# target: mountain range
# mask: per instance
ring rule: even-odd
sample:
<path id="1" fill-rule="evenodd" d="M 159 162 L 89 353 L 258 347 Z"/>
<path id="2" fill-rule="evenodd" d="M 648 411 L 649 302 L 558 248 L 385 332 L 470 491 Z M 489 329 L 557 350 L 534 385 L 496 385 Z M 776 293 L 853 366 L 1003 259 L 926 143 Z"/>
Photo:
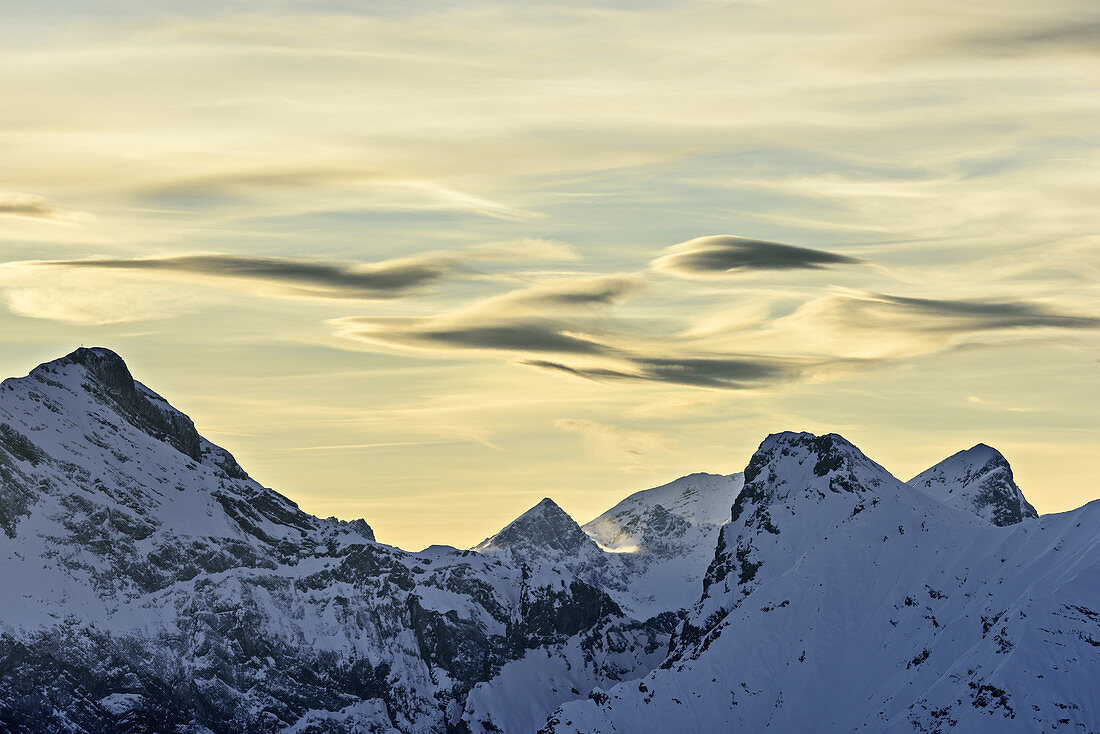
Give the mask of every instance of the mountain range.
<path id="1" fill-rule="evenodd" d="M 379 543 L 366 520 L 318 519 L 249 477 L 228 452 L 203 438 L 192 421 L 134 378 L 120 356 L 105 348 L 81 349 L 0 384 L 0 717 L 0 730 L 16 732 L 379 732 L 426 733 L 803 731 L 920 732 L 1100 731 L 1100 501 L 1063 514 L 1036 516 L 1000 452 L 979 443 L 903 483 L 837 434 L 778 433 L 766 438 L 741 474 L 695 474 L 634 494 L 583 526 L 547 498 L 471 550 L 435 545 L 417 554 Z"/>

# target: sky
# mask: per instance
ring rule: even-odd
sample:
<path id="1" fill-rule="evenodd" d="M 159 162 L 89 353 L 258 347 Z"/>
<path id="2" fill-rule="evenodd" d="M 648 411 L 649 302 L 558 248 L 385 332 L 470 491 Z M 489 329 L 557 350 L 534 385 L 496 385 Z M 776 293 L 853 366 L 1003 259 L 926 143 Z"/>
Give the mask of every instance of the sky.
<path id="1" fill-rule="evenodd" d="M 471 547 L 547 495 L 583 523 L 630 493 L 695 471 L 740 472 L 763 437 L 780 429 L 841 433 L 902 479 L 981 441 L 1001 449 L 1039 512 L 1065 511 L 1098 497 L 1094 456 L 1100 443 L 1100 9 L 1093 0 L 930 2 L 814 0 L 541 3 L 449 2 L 88 2 L 0 3 L 0 375 L 15 376 L 84 344 L 114 348 L 136 376 L 194 419 L 201 433 L 232 452 L 251 475 L 318 515 L 368 519 L 380 540 L 414 550 L 436 542 Z"/>

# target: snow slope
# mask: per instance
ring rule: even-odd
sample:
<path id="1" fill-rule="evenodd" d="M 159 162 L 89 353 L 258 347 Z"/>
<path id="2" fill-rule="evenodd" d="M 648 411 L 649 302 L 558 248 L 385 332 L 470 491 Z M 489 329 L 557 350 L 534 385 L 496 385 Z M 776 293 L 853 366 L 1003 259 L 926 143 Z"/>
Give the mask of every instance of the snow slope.
<path id="1" fill-rule="evenodd" d="M 696 473 L 682 477 L 662 486 L 637 492 L 629 496 L 603 514 L 582 526 L 585 531 L 605 548 L 619 550 L 633 546 L 644 546 L 647 539 L 647 524 L 644 520 L 647 511 L 658 506 L 698 527 L 714 528 L 729 521 L 731 505 L 744 483 L 743 473 L 724 475 Z M 650 540 L 659 542 L 665 539 L 663 535 L 657 534 Z"/>
<path id="2" fill-rule="evenodd" d="M 667 731 L 978 732 L 1098 731 L 1100 720 L 1100 501 L 1071 512 L 1004 526 L 943 503 L 897 480 L 841 437 L 786 433 L 766 438 L 745 471 L 746 485 L 733 506 L 732 522 L 723 528 L 703 596 L 688 617 L 668 658 L 645 678 L 615 686 L 602 697 L 565 704 L 549 718 L 543 733 Z"/>
<path id="3" fill-rule="evenodd" d="M 730 521 L 730 508 L 743 484 L 743 474 L 723 475 L 699 473 L 683 477 L 663 486 L 634 493 L 581 528 L 604 549 L 616 555 L 624 568 L 622 586 L 629 590 L 630 598 L 622 601 L 623 606 L 643 616 L 687 608 L 697 599 L 702 589 L 702 577 L 714 554 L 714 548 L 720 527 Z"/>

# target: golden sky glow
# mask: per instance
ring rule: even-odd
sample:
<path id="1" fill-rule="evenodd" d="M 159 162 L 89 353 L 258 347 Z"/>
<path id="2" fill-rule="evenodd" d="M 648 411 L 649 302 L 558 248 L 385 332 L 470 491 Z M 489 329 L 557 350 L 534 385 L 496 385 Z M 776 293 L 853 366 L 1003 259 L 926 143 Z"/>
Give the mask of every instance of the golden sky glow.
<path id="1" fill-rule="evenodd" d="M 738 472 L 766 433 L 785 429 L 841 432 L 903 479 L 980 440 L 1006 453 L 1026 494 L 1041 512 L 1069 509 L 1096 497 L 1100 348 L 1100 16 L 1093 1 L 911 3 L 850 0 L 573 4 L 296 2 L 235 4 L 93 2 L 0 4 L 0 373 L 14 376 L 83 344 L 108 346 L 258 478 L 317 514 L 367 518 L 381 540 L 414 549 L 436 542 L 472 546 L 547 494 L 583 522 L 630 492 L 694 471 Z"/>

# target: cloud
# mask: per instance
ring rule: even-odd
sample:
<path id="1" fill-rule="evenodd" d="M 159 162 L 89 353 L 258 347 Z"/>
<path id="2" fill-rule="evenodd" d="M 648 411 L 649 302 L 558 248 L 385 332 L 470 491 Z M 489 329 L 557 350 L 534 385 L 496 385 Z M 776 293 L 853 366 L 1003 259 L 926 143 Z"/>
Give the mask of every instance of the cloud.
<path id="1" fill-rule="evenodd" d="M 652 269 L 680 277 L 710 277 L 756 271 L 782 271 L 802 269 L 816 270 L 835 265 L 863 263 L 859 259 L 826 251 L 728 235 L 718 235 L 697 238 L 666 248 L 666 253 L 652 262 Z"/>
<path id="2" fill-rule="evenodd" d="M 478 349 L 545 352 L 576 354 L 606 354 L 612 351 L 609 347 L 585 337 L 568 333 L 562 326 L 549 322 L 513 322 L 490 325 L 471 326 L 450 329 L 411 331 L 405 333 L 403 337 L 411 342 Z"/>
<path id="3" fill-rule="evenodd" d="M 796 379 L 808 366 L 798 361 L 759 355 L 715 354 L 706 349 L 706 343 L 672 334 L 661 334 L 641 329 L 610 328 L 604 309 L 637 292 L 642 285 L 636 276 L 620 275 L 595 278 L 563 279 L 483 299 L 464 308 L 427 318 L 383 318 L 355 317 L 333 320 L 337 335 L 387 349 L 429 351 L 450 357 L 474 357 L 505 353 L 519 364 L 560 372 L 595 381 L 643 381 L 719 389 L 746 389 Z"/>
<path id="4" fill-rule="evenodd" d="M 513 291 L 484 301 L 480 311 L 500 311 L 514 314 L 516 308 L 539 312 L 548 307 L 558 307 L 563 308 L 612 305 L 640 292 L 643 287 L 642 279 L 633 275 L 612 275 L 587 278 L 569 278 L 554 280 L 527 288 Z"/>
<path id="5" fill-rule="evenodd" d="M 793 377 L 798 371 L 775 360 L 764 357 L 715 358 L 711 357 L 679 358 L 645 357 L 634 360 L 646 379 L 705 387 L 717 387 L 731 389 L 739 389 L 747 387 L 754 383 L 768 383 Z"/>
<path id="6" fill-rule="evenodd" d="M 193 305 L 187 299 L 164 288 L 144 287 L 121 289 L 104 288 L 66 280 L 63 285 L 7 288 L 2 295 L 10 312 L 24 317 L 84 325 L 101 325 L 164 319 L 188 311 Z"/>
<path id="7" fill-rule="evenodd" d="M 568 244 L 551 240 L 523 238 L 517 240 L 494 242 L 460 249 L 428 252 L 413 256 L 369 263 L 321 259 L 218 254 L 196 254 L 135 258 L 99 258 L 13 262 L 6 265 L 33 268 L 58 268 L 77 271 L 100 270 L 153 272 L 173 276 L 234 279 L 272 288 L 285 295 L 337 298 L 387 299 L 418 292 L 448 276 L 475 276 L 471 263 L 489 262 L 558 261 L 575 259 L 576 253 Z M 531 290 L 530 305 L 546 305 L 573 300 L 579 303 L 609 302 L 625 296 L 636 284 L 624 278 L 595 278 L 591 280 Z"/>
<path id="8" fill-rule="evenodd" d="M 725 357 L 694 357 L 684 358 L 638 355 L 623 355 L 627 366 L 622 369 L 599 367 L 575 367 L 559 362 L 541 359 L 526 359 L 519 362 L 528 366 L 557 371 L 592 380 L 635 380 L 698 387 L 734 390 L 755 388 L 796 379 L 811 368 L 809 364 L 800 366 L 792 362 L 766 356 L 733 358 Z"/>
<path id="9" fill-rule="evenodd" d="M 217 210 L 249 206 L 266 201 L 264 212 L 268 217 L 275 213 L 282 216 L 322 211 L 346 211 L 365 210 L 462 212 L 507 221 L 526 221 L 545 217 L 543 213 L 524 210 L 427 178 L 345 167 L 285 166 L 278 168 L 259 165 L 207 173 L 141 187 L 141 197 L 144 202 L 159 206 Z M 311 190 L 311 196 L 302 196 L 302 191 Z"/>
<path id="10" fill-rule="evenodd" d="M 431 317 L 415 318 L 389 318 L 351 317 L 334 320 L 339 336 L 384 346 L 442 350 L 450 349 L 504 351 L 524 353 L 616 356 L 621 350 L 602 341 L 607 332 L 590 321 L 563 318 L 561 314 L 585 314 L 620 301 L 641 289 L 641 282 L 637 277 L 628 275 L 600 277 L 560 279 L 482 299 L 461 309 Z"/>
<path id="11" fill-rule="evenodd" d="M 996 334 L 1011 330 L 1059 329 L 1100 329 L 1100 318 L 1065 312 L 1053 306 L 1032 301 L 927 299 L 871 293 L 833 294 L 808 301 L 787 316 L 723 333 L 712 333 L 701 339 L 665 337 L 662 347 L 623 348 L 611 353 L 617 364 L 579 364 L 570 359 L 534 357 L 519 359 L 521 364 L 596 381 L 631 380 L 730 390 L 761 388 L 799 381 L 829 379 L 890 362 L 935 353 L 970 343 L 999 343 Z M 741 354 L 725 352 L 734 343 Z"/>
<path id="12" fill-rule="evenodd" d="M 965 400 L 969 403 L 989 408 L 1018 413 L 1034 413 L 1041 411 L 1037 409 L 1009 406 L 1004 405 L 1000 403 L 983 399 L 977 396 L 968 396 Z"/>
<path id="13" fill-rule="evenodd" d="M 404 318 L 351 317 L 333 321 L 337 336 L 362 342 L 385 350 L 414 351 L 452 358 L 501 358 L 522 365 L 599 382 L 643 382 L 722 390 L 757 390 L 794 382 L 828 380 L 888 362 L 930 354 L 971 343 L 997 343 L 996 332 L 1033 329 L 1092 329 L 1100 327 L 1100 318 L 1063 311 L 1053 305 L 1024 300 L 937 299 L 855 291 L 835 292 L 807 300 L 786 315 L 774 317 L 767 308 L 753 310 L 752 319 L 737 311 L 734 318 L 716 319 L 714 313 L 683 329 L 642 319 L 613 319 L 608 309 L 641 292 L 645 283 L 635 274 L 559 279 L 485 298 L 461 308 L 428 317 Z"/>
<path id="14" fill-rule="evenodd" d="M 500 261 L 525 260 L 556 261 L 580 261 L 581 254 L 570 244 L 558 240 L 532 237 L 523 237 L 511 240 L 494 241 L 466 248 L 470 258 Z"/>
<path id="15" fill-rule="evenodd" d="M 787 315 L 755 327 L 712 337 L 716 343 L 735 343 L 744 350 L 821 360 L 826 371 L 932 354 L 970 343 L 998 344 L 1004 341 L 1006 332 L 1036 330 L 1084 330 L 1100 328 L 1100 318 L 1072 313 L 1050 304 L 1027 300 L 966 299 L 936 299 L 898 296 L 858 291 L 830 294 L 809 300 Z"/>
<path id="16" fill-rule="evenodd" d="M 833 316 L 840 321 L 857 328 L 903 327 L 911 330 L 960 333 L 999 329 L 1042 328 L 1077 329 L 1091 329 L 1100 327 L 1100 318 L 1064 313 L 1042 304 L 1030 301 L 950 300 L 904 297 L 869 293 L 856 297 L 847 297 L 839 301 Z"/>
<path id="17" fill-rule="evenodd" d="M 389 347 L 437 350 L 479 350 L 582 355 L 612 355 L 618 350 L 589 336 L 570 331 L 571 324 L 550 319 L 460 318 L 445 316 L 424 318 L 384 318 L 352 317 L 334 320 L 337 336 Z"/>
<path id="18" fill-rule="evenodd" d="M 961 45 L 1000 52 L 1029 52 L 1035 47 L 1048 47 L 1052 49 L 1071 52 L 1081 48 L 1095 50 L 1100 50 L 1100 19 L 1095 12 L 1072 20 L 1062 20 L 1058 22 L 1032 25 L 1023 28 L 1017 27 L 978 34 L 967 38 Z"/>
<path id="19" fill-rule="evenodd" d="M 390 298 L 431 284 L 456 269 L 458 263 L 451 259 L 427 257 L 401 259 L 371 264 L 362 264 L 306 259 L 220 255 L 183 255 L 170 257 L 37 261 L 29 265 L 60 268 L 152 271 L 180 275 L 231 278 L 278 285 L 300 295 L 346 298 Z"/>
<path id="20" fill-rule="evenodd" d="M 69 219 L 72 215 L 46 199 L 42 197 L 12 192 L 0 192 L 0 216 L 5 216 L 34 219 L 51 220 Z"/>
<path id="21" fill-rule="evenodd" d="M 1081 19 L 1076 22 L 1066 22 L 1061 24 L 1048 26 L 1022 33 L 1015 38 L 1023 43 L 1067 45 L 1081 45 L 1093 48 L 1100 48 L 1100 18 L 1094 15 L 1090 18 Z"/>

